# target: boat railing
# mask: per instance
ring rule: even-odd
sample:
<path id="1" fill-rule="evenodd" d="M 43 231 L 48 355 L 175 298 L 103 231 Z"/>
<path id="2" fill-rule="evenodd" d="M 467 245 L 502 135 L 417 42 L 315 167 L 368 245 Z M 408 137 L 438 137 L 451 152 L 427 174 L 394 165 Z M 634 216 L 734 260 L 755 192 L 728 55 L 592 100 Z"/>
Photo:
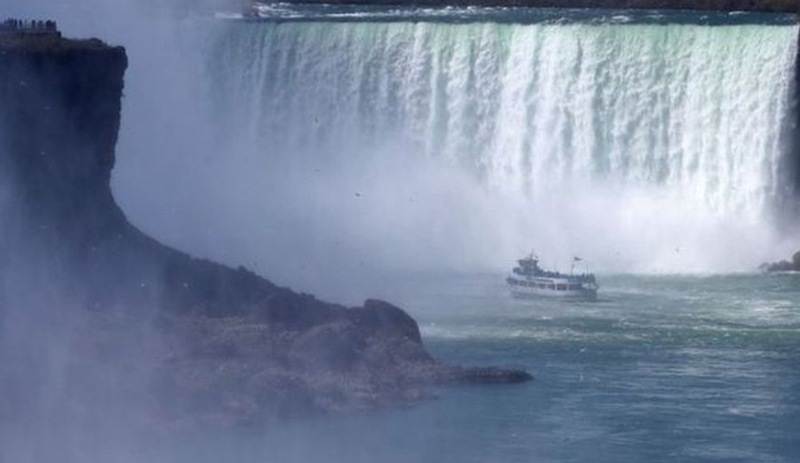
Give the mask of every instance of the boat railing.
<path id="1" fill-rule="evenodd" d="M 576 274 L 567 274 L 559 272 L 550 271 L 546 271 L 539 269 L 534 270 L 517 267 L 513 268 L 513 274 L 522 276 L 537 277 L 559 279 L 566 279 L 584 282 L 595 282 L 595 275 L 590 273 Z"/>

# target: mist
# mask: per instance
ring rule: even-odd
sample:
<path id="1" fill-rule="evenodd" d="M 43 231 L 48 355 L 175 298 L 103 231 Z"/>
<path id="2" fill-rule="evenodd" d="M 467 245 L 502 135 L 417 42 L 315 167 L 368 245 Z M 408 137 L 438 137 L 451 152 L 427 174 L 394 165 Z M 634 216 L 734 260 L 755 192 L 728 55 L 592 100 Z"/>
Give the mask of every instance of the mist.
<path id="1" fill-rule="evenodd" d="M 750 271 L 760 262 L 791 254 L 793 234 L 777 229 L 770 205 L 776 195 L 756 177 L 749 201 L 726 203 L 716 195 L 643 179 L 596 177 L 559 165 L 539 177 L 516 170 L 531 159 L 512 159 L 525 127 L 504 126 L 484 151 L 471 158 L 459 154 L 475 149 L 456 135 L 486 129 L 472 124 L 479 114 L 446 141 L 422 132 L 444 128 L 412 126 L 429 119 L 401 114 L 385 120 L 362 118 L 323 86 L 326 76 L 296 77 L 297 85 L 287 87 L 299 100 L 282 101 L 281 77 L 272 76 L 273 91 L 245 80 L 262 78 L 274 63 L 259 55 L 239 56 L 224 47 L 228 24 L 213 18 L 215 10 L 236 10 L 234 2 L 206 2 L 196 9 L 186 3 L 166 8 L 153 2 L 121 1 L 56 2 L 9 0 L 2 7 L 4 17 L 55 19 L 66 37 L 94 36 L 126 47 L 131 64 L 126 75 L 121 129 L 112 184 L 116 199 L 132 223 L 155 238 L 195 256 L 247 267 L 277 283 L 345 303 L 397 293 L 396 281 L 404 276 L 504 271 L 515 258 L 535 247 L 546 267 L 564 270 L 576 254 L 602 272 L 699 273 Z M 131 318 L 124 306 L 104 319 L 120 340 L 120 353 L 97 359 L 103 340 L 84 343 L 97 321 L 81 315 L 87 303 L 80 284 L 69 280 L 70 268 L 41 273 L 51 263 L 33 246 L 21 245 L 8 256 L 0 290 L 6 304 L 2 309 L 2 337 L 4 397 L 0 412 L 14 420 L 4 422 L 0 438 L 0 461 L 192 461 L 215 456 L 198 455 L 191 442 L 171 443 L 151 434 L 143 412 L 158 406 L 144 388 L 163 341 L 150 331 L 151 314 Z M 309 461 L 342 443 L 334 425 L 317 422 L 287 427 L 269 441 L 241 450 L 242 459 L 271 457 L 278 461 Z M 341 454 L 342 462 L 367 452 L 350 441 Z M 14 191 L 0 190 L 3 216 L 14 206 Z M 309 451 L 306 442 L 321 435 L 326 438 L 318 453 Z M 773 167 L 783 146 L 762 149 Z M 240 441 L 221 443 L 225 460 Z M 410 450 L 380 460 L 420 457 Z M 355 421 L 353 434 L 368 431 L 369 425 Z M 446 98 L 436 104 L 456 107 L 460 101 Z M 558 146 L 539 146 L 541 152 L 558 152 Z M 15 232 L 5 223 L 2 239 Z M 422 442 L 426 437 L 411 434 L 409 441 Z M 581 161 L 546 158 L 550 163 Z M 269 448 L 282 439 L 284 448 Z M 405 111 L 414 112 L 418 98 Z"/>
<path id="2" fill-rule="evenodd" d="M 391 279 L 413 274 L 502 273 L 514 259 L 534 248 L 548 267 L 564 269 L 578 255 L 594 270 L 606 273 L 721 273 L 754 271 L 759 263 L 791 254 L 794 232 L 780 207 L 793 180 L 783 167 L 796 44 L 781 38 L 793 36 L 796 27 L 721 30 L 681 25 L 678 36 L 648 25 L 612 27 L 395 24 L 243 24 L 202 14 L 166 27 L 172 46 L 149 36 L 150 50 L 137 66 L 136 40 L 132 40 L 131 84 L 114 183 L 116 195 L 133 222 L 160 239 L 195 254 L 254 269 L 277 282 L 353 303 L 371 294 L 390 294 Z M 585 58 L 576 72 L 570 64 L 582 47 Z M 521 54 L 528 46 L 542 50 L 531 57 Z M 766 63 L 762 68 L 749 66 L 756 55 Z M 725 75 L 714 95 L 705 91 Z M 674 56 L 652 52 L 664 45 Z M 778 81 L 777 88 L 760 85 L 765 81 Z M 500 42 L 506 32 L 517 40 Z M 144 68 L 168 70 L 149 74 Z"/>
<path id="3" fill-rule="evenodd" d="M 202 403 L 186 410 L 187 419 L 164 418 L 164 410 L 176 407 L 166 402 L 152 379 L 162 373 L 183 340 L 163 336 L 164 319 L 154 312 L 159 305 L 157 273 L 132 283 L 145 289 L 143 297 L 119 299 L 110 304 L 95 299 L 106 290 L 96 281 L 82 281 L 86 269 L 73 265 L 68 252 L 58 248 L 59 238 L 46 231 L 26 237 L 32 223 L 24 221 L 23 195 L 5 174 L 10 170 L 4 164 L 0 180 L 0 212 L 5 219 L 0 227 L 0 357 L 0 461 L 20 463 L 60 462 L 101 462 L 260 461 L 288 461 L 331 460 L 330 451 L 337 451 L 341 462 L 368 458 L 358 441 L 359 431 L 345 432 L 350 444 L 334 437 L 344 435 L 336 426 L 289 422 L 277 417 L 251 429 L 213 432 L 193 424 L 191 412 L 201 413 Z M 221 237 L 207 227 L 194 228 L 194 212 L 210 223 L 216 210 L 201 205 L 238 198 L 227 192 L 252 193 L 265 182 L 244 174 L 245 168 L 230 165 L 230 141 L 216 139 L 206 101 L 196 98 L 198 55 L 182 53 L 192 45 L 184 32 L 187 10 L 162 9 L 133 2 L 33 3 L 16 1 L 2 7 L 4 17 L 56 20 L 64 37 L 99 37 L 110 44 L 126 46 L 130 66 L 126 74 L 114 183 L 126 177 L 128 193 L 116 191 L 117 199 L 134 224 L 168 242 L 199 257 L 221 257 L 231 264 L 257 266 L 227 253 L 225 244 L 238 242 L 236 235 Z M 241 210 L 252 204 L 236 203 L 232 206 Z M 368 424 L 356 424 L 350 428 L 371 429 Z M 245 212 L 236 217 L 246 227 Z M 0 150 L 8 149 L 0 133 Z M 218 168 L 222 180 L 210 174 Z M 369 456 L 374 459 L 376 448 L 371 446 Z M 242 181 L 226 178 L 237 173 Z M 228 224 L 226 231 L 235 231 L 238 227 Z M 212 244 L 203 251 L 204 239 Z M 140 264 L 130 255 L 133 267 Z M 191 230 L 186 238 L 178 234 Z"/>
<path id="4" fill-rule="evenodd" d="M 733 133 L 748 112 L 734 113 L 727 99 L 745 96 L 747 83 L 784 78 L 781 59 L 793 60 L 792 46 L 777 49 L 776 66 L 730 85 L 719 101 L 692 101 L 695 86 L 705 85 L 720 68 L 748 64 L 721 60 L 707 74 L 688 81 L 689 100 L 672 110 L 661 107 L 639 127 L 625 128 L 626 120 L 643 117 L 646 106 L 674 96 L 659 88 L 630 90 L 603 104 L 615 137 L 604 142 L 583 134 L 598 122 L 583 102 L 592 94 L 568 97 L 550 76 L 529 77 L 523 63 L 494 56 L 493 28 L 485 28 L 483 41 L 465 42 L 474 51 L 448 51 L 446 42 L 432 43 L 433 58 L 419 51 L 405 54 L 384 38 L 370 51 L 332 25 L 309 26 L 310 36 L 292 38 L 292 26 L 240 25 L 214 17 L 214 12 L 238 10 L 230 1 L 190 8 L 183 4 L 165 7 L 149 2 L 119 2 L 112 5 L 83 2 L 78 5 L 12 5 L 11 14 L 55 17 L 67 36 L 95 35 L 126 47 L 130 58 L 113 186 L 116 198 L 131 221 L 150 235 L 192 254 L 250 268 L 281 284 L 352 304 L 374 294 L 387 294 L 387 280 L 403 274 L 470 272 L 503 273 L 514 259 L 535 248 L 547 266 L 564 269 L 576 254 L 593 270 L 608 273 L 708 273 L 753 271 L 759 263 L 791 254 L 793 233 L 777 229 L 783 212 L 776 209 L 786 179 L 775 176 L 783 150 L 779 124 L 763 134 L 754 122 L 756 132 Z M 718 112 L 688 121 L 704 132 L 720 131 L 722 138 L 713 144 L 675 120 L 698 104 L 710 105 Z M 781 113 L 786 88 L 765 99 L 748 102 L 769 118 Z M 527 109 L 513 100 L 527 84 L 542 87 L 532 107 Z M 438 65 L 448 89 L 441 95 L 423 85 Z M 593 33 L 579 30 L 552 32 L 570 54 L 569 34 L 588 34 L 584 46 L 592 47 Z M 544 53 L 533 66 L 560 72 Z M 474 69 L 471 84 L 456 74 L 459 65 Z M 325 27 L 331 27 L 329 44 L 314 48 Z M 686 36 L 714 49 L 714 36 Z M 709 158 L 693 171 L 691 158 L 700 155 Z M 298 69 L 287 61 L 287 50 L 297 54 Z M 667 124 L 671 139 L 653 138 Z M 562 114 L 565 106 L 573 113 L 552 120 L 548 111 Z M 603 76 L 602 60 L 627 60 L 600 56 L 597 73 Z M 748 163 L 745 154 L 754 149 L 761 153 Z M 262 35 L 274 47 L 258 48 Z M 453 27 L 434 34 L 459 35 Z M 675 142 L 698 149 L 667 147 Z M 429 33 L 417 25 L 417 35 Z"/>
<path id="5" fill-rule="evenodd" d="M 143 456 L 143 450 L 156 442 L 163 425 L 154 420 L 160 405 L 151 388 L 152 375 L 165 355 L 163 340 L 153 329 L 153 318 L 158 300 L 127 300 L 108 306 L 95 300 L 98 290 L 92 281 L 83 281 L 84 269 L 75 266 L 68 250 L 62 249 L 59 243 L 69 240 L 34 224 L 43 219 L 28 209 L 19 184 L 7 176 L 11 165 L 3 164 L 0 173 L 0 215 L 4 218 L 0 227 L 0 377 L 0 461 L 25 463 L 118 461 L 123 462 L 157 461 L 166 454 Z M 13 0 L 0 7 L 2 17 L 56 21 L 66 37 L 98 36 L 111 43 L 126 43 L 140 37 L 131 51 L 147 56 L 159 41 L 168 37 L 161 13 L 136 2 L 22 2 Z M 138 73 L 133 71 L 127 80 L 133 94 L 146 93 L 134 82 Z M 50 109 L 55 118 L 65 118 L 62 108 L 54 106 Z M 4 134 L 0 133 L 0 149 L 7 150 Z M 80 147 L 63 146 L 64 155 Z"/>

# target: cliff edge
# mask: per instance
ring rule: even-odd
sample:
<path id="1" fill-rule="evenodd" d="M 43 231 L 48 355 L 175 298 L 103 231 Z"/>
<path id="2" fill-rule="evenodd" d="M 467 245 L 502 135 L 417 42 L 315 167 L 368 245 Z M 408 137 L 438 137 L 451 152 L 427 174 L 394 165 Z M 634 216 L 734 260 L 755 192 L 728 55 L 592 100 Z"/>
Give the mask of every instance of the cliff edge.
<path id="1" fill-rule="evenodd" d="M 427 385 L 454 382 L 515 382 L 531 379 L 526 372 L 493 368 L 463 368 L 444 365 L 427 354 L 416 322 L 404 311 L 384 301 L 368 300 L 362 306 L 349 308 L 280 287 L 244 268 L 235 269 L 188 255 L 159 243 L 130 225 L 112 197 L 109 184 L 119 126 L 123 79 L 127 64 L 126 50 L 96 40 L 65 40 L 49 23 L 7 23 L 0 30 L 0 178 L 0 205 L 3 216 L 0 237 L 0 327 L 12 317 L 15 305 L 22 313 L 77 314 L 82 331 L 67 345 L 71 355 L 110 365 L 116 384 L 132 386 L 134 371 L 147 387 L 152 412 L 168 423 L 226 425 L 259 423 L 276 416 L 352 411 L 405 402 L 425 396 Z M 44 289 L 58 297 L 33 308 Z M 34 288 L 37 298 L 19 296 L 22 287 Z M 144 357 L 149 360 L 134 368 L 125 359 Z"/>
<path id="2" fill-rule="evenodd" d="M 514 7 L 547 8 L 566 8 L 619 9 L 681 10 L 716 11 L 740 11 L 782 13 L 800 13 L 800 4 L 795 0 L 443 0 L 290 0 L 290 3 L 305 3 L 381 5 L 405 5 L 438 7 L 457 6 Z M 255 3 L 271 3 L 265 0 Z"/>

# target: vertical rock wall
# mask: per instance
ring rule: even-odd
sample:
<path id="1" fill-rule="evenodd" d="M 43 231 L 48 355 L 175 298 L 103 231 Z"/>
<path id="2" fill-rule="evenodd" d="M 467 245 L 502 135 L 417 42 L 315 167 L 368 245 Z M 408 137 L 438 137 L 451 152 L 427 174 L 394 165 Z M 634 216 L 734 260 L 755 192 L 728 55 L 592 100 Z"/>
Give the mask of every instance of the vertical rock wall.
<path id="1" fill-rule="evenodd" d="M 51 230 L 60 235 L 84 243 L 92 239 L 85 233 L 106 234 L 123 229 L 124 218 L 112 199 L 109 184 L 119 126 L 124 73 L 128 64 L 124 48 L 107 46 L 98 41 L 71 41 L 45 36 L 24 38 L 25 46 L 21 45 L 19 36 L 10 35 L 4 38 L 0 35 L 0 124 L 1 162 L 11 176 L 13 188 L 25 210 L 24 214 L 37 230 Z"/>

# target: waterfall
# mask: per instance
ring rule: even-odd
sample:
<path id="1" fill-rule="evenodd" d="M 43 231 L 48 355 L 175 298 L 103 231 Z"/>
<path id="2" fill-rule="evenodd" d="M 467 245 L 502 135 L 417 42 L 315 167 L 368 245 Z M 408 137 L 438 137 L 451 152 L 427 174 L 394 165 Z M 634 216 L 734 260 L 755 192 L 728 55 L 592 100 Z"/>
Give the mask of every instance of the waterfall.
<path id="1" fill-rule="evenodd" d="M 694 272 L 747 270 L 784 249 L 772 223 L 790 180 L 784 165 L 787 128 L 791 126 L 798 25 L 597 24 L 593 23 L 539 24 L 366 21 L 216 22 L 203 47 L 206 59 L 201 78 L 213 116 L 215 136 L 228 142 L 218 150 L 239 167 L 226 167 L 241 195 L 224 201 L 245 201 L 263 212 L 263 220 L 250 219 L 238 228 L 258 227 L 267 258 L 297 251 L 318 262 L 368 260 L 377 266 L 474 268 L 499 270 L 534 245 L 545 262 L 565 262 L 578 253 L 598 269 L 611 271 Z"/>

